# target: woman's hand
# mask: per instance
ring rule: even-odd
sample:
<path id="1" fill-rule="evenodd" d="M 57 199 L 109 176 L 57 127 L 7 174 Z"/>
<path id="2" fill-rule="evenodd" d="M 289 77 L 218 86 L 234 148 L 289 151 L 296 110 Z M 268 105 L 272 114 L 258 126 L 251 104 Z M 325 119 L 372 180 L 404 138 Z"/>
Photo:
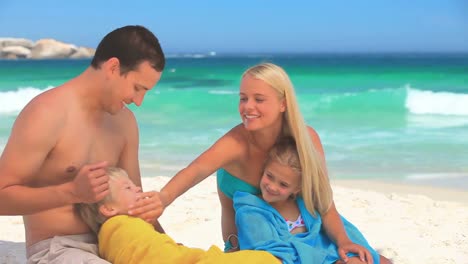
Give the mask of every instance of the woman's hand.
<path id="1" fill-rule="evenodd" d="M 135 216 L 144 220 L 150 223 L 154 223 L 157 218 L 161 216 L 165 208 L 161 200 L 160 193 L 155 191 L 151 191 L 149 192 L 139 193 L 140 197 L 134 205 L 130 206 L 128 214 L 132 216 Z"/>
<path id="2" fill-rule="evenodd" d="M 344 262 L 348 262 L 349 258 L 346 253 L 354 253 L 358 255 L 361 261 L 369 264 L 373 264 L 373 260 L 372 256 L 368 250 L 364 247 L 360 245 L 353 243 L 351 241 L 349 242 L 338 246 L 338 253 L 341 258 Z"/>

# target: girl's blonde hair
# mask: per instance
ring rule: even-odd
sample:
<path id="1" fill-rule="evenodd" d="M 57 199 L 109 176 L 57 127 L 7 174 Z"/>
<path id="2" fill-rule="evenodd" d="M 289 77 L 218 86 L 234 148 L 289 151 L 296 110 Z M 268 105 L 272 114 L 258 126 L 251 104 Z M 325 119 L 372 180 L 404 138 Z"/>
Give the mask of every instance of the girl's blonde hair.
<path id="1" fill-rule="evenodd" d="M 275 90 L 280 100 L 285 100 L 286 104 L 286 110 L 283 116 L 286 122 L 283 122 L 282 133 L 280 136 L 292 136 L 296 143 L 299 157 L 300 165 L 302 169 L 301 186 L 301 194 L 308 210 L 315 216 L 315 209 L 321 214 L 325 213 L 331 206 L 333 199 L 332 190 L 329 182 L 325 164 L 325 159 L 314 147 L 308 131 L 308 129 L 300 112 L 293 85 L 292 84 L 286 72 L 280 67 L 271 63 L 263 63 L 252 67 L 245 71 L 242 77 L 249 75 L 256 79 L 262 80 Z"/>
<path id="2" fill-rule="evenodd" d="M 288 166 L 296 173 L 302 176 L 302 171 L 299 157 L 295 141 L 292 136 L 281 136 L 277 141 L 268 153 L 267 159 L 266 159 L 264 168 L 266 167 L 272 162 L 276 162 L 284 166 Z"/>
<path id="3" fill-rule="evenodd" d="M 99 207 L 105 203 L 113 201 L 115 194 L 112 193 L 112 189 L 109 185 L 109 192 L 107 196 L 102 200 L 96 203 L 89 204 L 83 203 L 75 204 L 75 208 L 83 220 L 90 228 L 93 232 L 97 234 L 101 226 L 101 225 L 108 219 L 99 212 Z M 106 172 L 110 178 L 109 180 L 123 178 L 128 178 L 128 175 L 125 170 L 115 167 L 107 167 Z"/>

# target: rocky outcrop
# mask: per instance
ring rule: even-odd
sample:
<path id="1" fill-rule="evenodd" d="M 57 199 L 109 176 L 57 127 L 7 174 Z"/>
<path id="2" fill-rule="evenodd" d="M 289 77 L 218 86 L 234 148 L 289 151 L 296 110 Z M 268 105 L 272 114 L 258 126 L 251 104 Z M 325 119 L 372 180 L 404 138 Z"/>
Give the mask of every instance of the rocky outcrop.
<path id="1" fill-rule="evenodd" d="M 42 39 L 37 41 L 31 50 L 31 59 L 50 58 L 66 58 L 72 55 L 77 49 L 75 45 L 63 43 L 53 39 Z"/>
<path id="2" fill-rule="evenodd" d="M 2 53 L 4 58 L 10 59 L 23 58 L 29 58 L 31 55 L 31 50 L 25 47 L 21 46 L 6 46 L 8 47 L 4 47 L 1 49 L 1 53 Z"/>
<path id="3" fill-rule="evenodd" d="M 62 42 L 52 39 L 41 39 L 35 42 L 27 39 L 17 38 L 0 38 L 0 59 L 44 59 L 67 58 L 89 58 L 94 55 L 95 49 L 84 47 L 78 47 L 75 45 Z"/>
<path id="4" fill-rule="evenodd" d="M 13 46 L 21 46 L 30 49 L 33 47 L 34 43 L 32 40 L 25 39 L 23 38 L 0 38 L 0 48 L 4 47 Z"/>
<path id="5" fill-rule="evenodd" d="M 72 54 L 71 53 L 70 58 L 84 58 L 93 57 L 94 53 L 95 53 L 95 49 L 84 47 L 78 47 L 76 51 Z"/>

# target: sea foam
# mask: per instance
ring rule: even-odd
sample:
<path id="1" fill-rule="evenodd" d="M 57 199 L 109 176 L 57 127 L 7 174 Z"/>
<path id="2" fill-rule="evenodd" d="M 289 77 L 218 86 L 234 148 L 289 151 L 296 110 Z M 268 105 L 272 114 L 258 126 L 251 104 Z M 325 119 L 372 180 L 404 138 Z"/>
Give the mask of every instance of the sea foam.
<path id="1" fill-rule="evenodd" d="M 16 91 L 12 91 L 0 92 L 0 115 L 5 114 L 16 114 L 22 110 L 29 102 L 31 100 L 35 97 L 43 92 L 52 88 L 53 87 L 49 87 L 45 89 L 41 89 L 33 87 L 20 87 Z"/>
<path id="2" fill-rule="evenodd" d="M 405 105 L 408 110 L 413 114 L 424 114 L 447 115 L 468 116 L 468 94 L 460 94 L 448 92 L 441 92 L 423 91 L 407 87 L 407 95 Z"/>

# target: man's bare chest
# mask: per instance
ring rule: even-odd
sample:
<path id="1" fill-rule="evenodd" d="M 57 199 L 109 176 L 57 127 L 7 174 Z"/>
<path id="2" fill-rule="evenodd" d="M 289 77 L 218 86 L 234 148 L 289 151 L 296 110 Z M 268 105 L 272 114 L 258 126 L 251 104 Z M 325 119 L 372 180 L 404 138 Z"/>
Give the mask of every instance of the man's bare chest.
<path id="1" fill-rule="evenodd" d="M 126 143 L 125 136 L 120 134 L 115 131 L 108 131 L 70 130 L 59 137 L 55 146 L 51 149 L 46 158 L 40 171 L 39 181 L 44 184 L 60 183 L 72 180 L 83 166 L 96 163 L 103 161 L 107 161 L 109 165 L 113 166 L 117 165 L 124 149 Z"/>

